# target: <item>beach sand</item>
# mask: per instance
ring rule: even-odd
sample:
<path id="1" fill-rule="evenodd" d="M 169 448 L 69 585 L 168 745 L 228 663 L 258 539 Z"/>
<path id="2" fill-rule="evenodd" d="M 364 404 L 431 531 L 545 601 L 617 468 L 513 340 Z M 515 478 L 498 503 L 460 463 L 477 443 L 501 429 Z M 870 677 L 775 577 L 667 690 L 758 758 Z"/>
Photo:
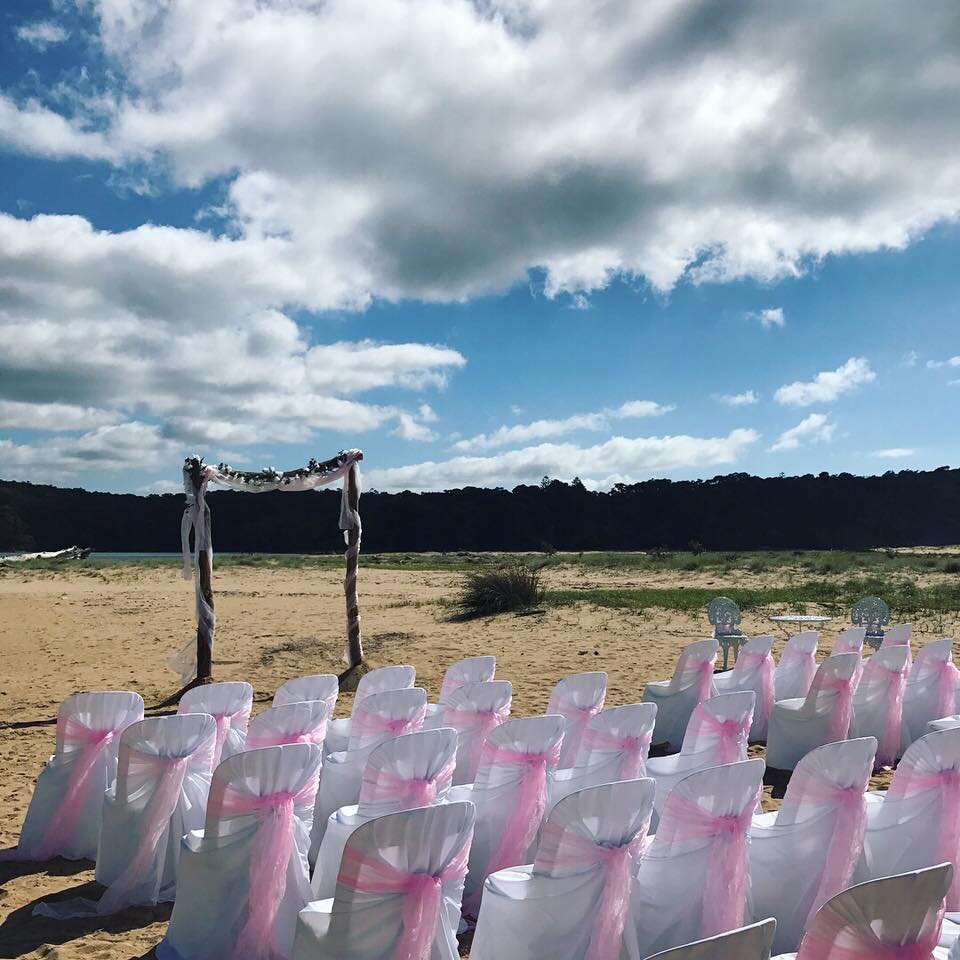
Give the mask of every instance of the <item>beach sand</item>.
<path id="1" fill-rule="evenodd" d="M 0 847 L 14 846 L 37 774 L 53 749 L 55 716 L 59 703 L 72 692 L 101 689 L 129 689 L 141 693 L 150 712 L 181 685 L 165 661 L 193 635 L 193 586 L 180 579 L 179 568 L 130 566 L 70 572 L 5 571 L 0 578 L 0 805 Z M 492 653 L 498 660 L 497 676 L 514 682 L 513 715 L 532 715 L 545 709 L 552 685 L 565 674 L 604 669 L 609 675 L 608 706 L 638 701 L 646 681 L 669 678 L 682 646 L 709 634 L 705 617 L 660 610 L 635 612 L 577 604 L 527 616 L 508 615 L 462 623 L 449 620 L 449 608 L 437 603 L 455 596 L 462 576 L 445 572 L 387 570 L 370 567 L 361 570 L 361 604 L 366 655 L 370 664 L 412 663 L 419 682 L 435 700 L 446 665 L 463 656 Z M 329 570 L 232 566 L 215 573 L 218 626 L 214 661 L 217 680 L 247 680 L 255 686 L 255 711 L 267 706 L 277 685 L 293 676 L 343 670 L 344 605 L 340 573 Z M 163 933 L 172 907 L 130 908 L 112 918 L 60 922 L 31 916 L 32 907 L 41 899 L 98 895 L 91 863 L 58 860 L 44 865 L 0 863 L 0 957 L 73 958 L 117 960 L 151 957 Z M 716 574 L 675 574 L 670 577 L 591 571 L 585 578 L 573 567 L 548 571 L 549 587 L 610 586 L 725 586 Z M 941 635 L 953 635 L 958 625 L 952 615 L 939 624 L 932 619 L 914 623 L 915 646 Z M 785 635 L 762 616 L 746 614 L 743 626 L 747 634 L 778 633 L 777 651 Z M 845 624 L 835 620 L 823 632 L 823 649 Z M 352 697 L 343 694 L 336 714 L 348 715 Z M 777 580 L 766 574 L 755 585 L 773 585 Z"/>

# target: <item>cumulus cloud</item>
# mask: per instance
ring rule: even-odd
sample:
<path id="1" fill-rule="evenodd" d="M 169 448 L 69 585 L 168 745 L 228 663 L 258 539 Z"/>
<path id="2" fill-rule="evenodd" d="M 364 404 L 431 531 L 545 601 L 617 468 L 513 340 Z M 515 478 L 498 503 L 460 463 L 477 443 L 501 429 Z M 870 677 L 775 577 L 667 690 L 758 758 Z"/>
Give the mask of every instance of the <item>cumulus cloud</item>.
<path id="1" fill-rule="evenodd" d="M 752 320 L 757 320 L 765 330 L 774 327 L 783 328 L 785 325 L 785 317 L 783 308 L 769 308 L 747 314 L 748 318 Z"/>
<path id="2" fill-rule="evenodd" d="M 717 400 L 722 404 L 733 407 L 739 407 L 751 405 L 758 403 L 760 398 L 758 393 L 752 389 L 736 394 L 726 394 L 717 396 Z"/>
<path id="3" fill-rule="evenodd" d="M 908 0 L 891 0 L 880 17 L 869 0 L 782 7 L 650 0 L 639 14 L 631 2 L 492 0 L 375 0 L 361 5 L 347 0 L 204 0 L 169 0 L 162 5 L 102 0 L 82 8 L 105 56 L 104 94 L 55 125 L 51 106 L 7 101 L 0 128 L 14 148 L 49 156 L 77 155 L 160 168 L 178 184 L 194 186 L 225 176 L 237 258 L 267 239 L 277 240 L 266 280 L 290 269 L 337 306 L 357 307 L 374 297 L 455 300 L 524 281 L 532 267 L 545 270 L 547 294 L 570 293 L 575 305 L 616 276 L 642 277 L 662 291 L 686 277 L 695 282 L 792 277 L 827 255 L 903 247 L 933 224 L 958 215 L 960 117 L 954 107 L 959 56 L 949 4 L 917 15 Z"/>
<path id="4" fill-rule="evenodd" d="M 936 369 L 947 367 L 952 368 L 960 367 L 960 356 L 953 356 L 944 360 L 929 360 L 926 364 L 927 368 Z"/>
<path id="5" fill-rule="evenodd" d="M 183 483 L 170 480 L 158 480 L 148 484 L 137 488 L 135 492 L 141 495 L 183 493 Z"/>
<path id="6" fill-rule="evenodd" d="M 770 448 L 771 453 L 797 449 L 799 446 L 831 441 L 837 425 L 830 422 L 825 414 L 814 413 L 809 415 L 796 426 L 783 432 L 777 439 Z"/>
<path id="7" fill-rule="evenodd" d="M 578 475 L 590 488 L 605 488 L 616 482 L 628 482 L 641 476 L 666 470 L 704 468 L 733 463 L 760 437 L 753 429 L 736 429 L 724 437 L 703 438 L 682 435 L 638 438 L 615 437 L 594 446 L 583 447 L 570 443 L 558 444 L 546 443 L 486 456 L 460 456 L 444 461 L 430 461 L 406 466 L 370 470 L 367 476 L 370 485 L 380 490 L 440 490 L 464 486 L 511 486 L 537 482 L 544 475 L 568 480 Z"/>
<path id="8" fill-rule="evenodd" d="M 612 422 L 617 420 L 661 416 L 675 409 L 674 405 L 664 405 L 648 400 L 625 401 L 619 408 L 607 408 L 597 412 L 578 414 L 562 419 L 543 419 L 524 424 L 504 425 L 489 434 L 480 434 L 473 437 L 460 440 L 454 444 L 455 449 L 463 451 L 473 451 L 489 449 L 569 434 L 579 430 L 602 431 L 610 428 Z"/>
<path id="9" fill-rule="evenodd" d="M 16 28 L 16 35 L 18 39 L 42 51 L 49 46 L 65 42 L 69 37 L 69 32 L 62 26 L 52 21 L 47 20 L 24 24 Z"/>
<path id="10" fill-rule="evenodd" d="M 0 428 L 29 429 L 47 431 L 67 431 L 80 430 L 118 422 L 124 418 L 116 412 L 71 404 L 55 403 L 32 403 L 4 400 L 0 399 Z"/>
<path id="11" fill-rule="evenodd" d="M 828 403 L 864 384 L 870 383 L 877 378 L 867 359 L 860 357 L 852 357 L 835 370 L 819 372 L 810 382 L 798 381 L 781 386 L 774 395 L 777 402 L 783 405 L 804 407 L 819 403 Z"/>
<path id="12" fill-rule="evenodd" d="M 905 448 L 888 448 L 879 450 L 873 451 L 871 455 L 878 458 L 885 459 L 896 459 L 907 458 L 913 456 L 915 452 L 913 449 Z"/>

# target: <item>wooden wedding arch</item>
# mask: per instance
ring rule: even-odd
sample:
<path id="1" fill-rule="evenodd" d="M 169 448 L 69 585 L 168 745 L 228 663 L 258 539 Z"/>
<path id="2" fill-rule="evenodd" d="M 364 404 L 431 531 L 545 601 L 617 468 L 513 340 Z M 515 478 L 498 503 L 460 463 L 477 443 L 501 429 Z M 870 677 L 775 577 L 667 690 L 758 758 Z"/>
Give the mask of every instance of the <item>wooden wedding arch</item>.
<path id="1" fill-rule="evenodd" d="M 193 456 L 186 459 L 182 470 L 186 503 L 181 526 L 184 578 L 195 580 L 197 633 L 195 649 L 192 641 L 171 659 L 171 667 L 180 671 L 188 686 L 211 682 L 213 678 L 213 648 L 216 623 L 212 585 L 213 556 L 210 509 L 206 501 L 207 486 L 210 482 L 242 492 L 260 493 L 272 491 L 293 492 L 313 490 L 342 479 L 343 489 L 339 524 L 346 541 L 344 586 L 347 624 L 347 672 L 360 665 L 363 659 L 357 579 L 362 527 L 359 513 L 360 483 L 359 463 L 363 458 L 362 450 L 348 449 L 325 461 L 310 460 L 306 467 L 281 473 L 270 468 L 257 472 L 237 471 L 223 463 L 215 467 L 205 463 L 202 457 Z M 189 548 L 191 532 L 193 536 L 193 549 Z"/>

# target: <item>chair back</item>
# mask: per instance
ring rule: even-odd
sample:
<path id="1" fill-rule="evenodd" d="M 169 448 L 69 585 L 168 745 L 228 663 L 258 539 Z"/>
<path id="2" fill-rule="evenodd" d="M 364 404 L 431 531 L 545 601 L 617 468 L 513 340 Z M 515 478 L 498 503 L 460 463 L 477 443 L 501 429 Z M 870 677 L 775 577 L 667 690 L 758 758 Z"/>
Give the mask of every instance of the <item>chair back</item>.
<path id="1" fill-rule="evenodd" d="M 298 743 L 309 743 L 322 745 L 326 734 L 326 728 L 329 717 L 329 707 L 323 700 L 290 703 L 269 707 L 250 721 L 247 733 L 245 749 L 251 750 L 269 746 Z"/>
<path id="2" fill-rule="evenodd" d="M 739 928 L 717 936 L 660 952 L 650 956 L 647 960 L 769 960 L 776 928 L 776 921 L 771 918 L 749 926 Z"/>
<path id="3" fill-rule="evenodd" d="M 866 627 L 860 626 L 843 630 L 834 641 L 831 654 L 844 653 L 861 653 L 866 633 Z"/>
<path id="4" fill-rule="evenodd" d="M 714 764 L 732 763 L 746 758 L 749 734 L 752 723 L 756 697 L 752 690 L 717 695 L 699 704 L 690 716 L 680 753 L 684 756 L 710 754 L 714 759 Z"/>
<path id="5" fill-rule="evenodd" d="M 606 708 L 589 721 L 584 733 L 574 767 L 585 770 L 609 766 L 610 781 L 643 778 L 657 712 L 657 705 L 653 703 L 639 703 Z"/>
<path id="6" fill-rule="evenodd" d="M 114 756 L 121 733 L 131 724 L 143 719 L 144 705 L 142 697 L 137 693 L 125 691 L 80 692 L 67 698 L 60 705 L 57 716 L 55 753 L 59 755 L 81 749 L 87 740 L 87 733 L 98 731 L 111 731 Z"/>
<path id="7" fill-rule="evenodd" d="M 496 667 L 496 657 L 491 655 L 486 655 L 462 659 L 450 665 L 446 671 L 443 681 L 438 702 L 441 705 L 445 704 L 452 693 L 466 684 L 489 681 L 494 680 Z"/>
<path id="8" fill-rule="evenodd" d="M 339 681 L 337 676 L 330 674 L 321 674 L 295 678 L 285 681 L 277 690 L 273 698 L 273 706 L 296 702 L 323 701 L 328 704 L 328 718 L 333 717 L 339 691 Z"/>
<path id="9" fill-rule="evenodd" d="M 465 684 L 451 693 L 446 703 L 441 708 L 440 723 L 457 731 L 458 741 L 454 784 L 471 783 L 475 779 L 482 749 L 487 738 L 494 729 L 509 718 L 512 701 L 512 684 L 508 681 L 495 681 L 491 680 Z"/>
<path id="10" fill-rule="evenodd" d="M 410 665 L 390 665 L 372 670 L 359 679 L 353 705 L 352 712 L 356 711 L 357 707 L 362 700 L 371 695 L 389 691 L 412 688 L 415 682 L 416 672 L 414 667 Z"/>
<path id="11" fill-rule="evenodd" d="M 590 720 L 602 710 L 606 695 L 607 677 L 606 672 L 589 672 L 577 674 L 563 678 L 553 688 L 546 711 L 547 715 L 561 715 L 565 721 L 565 730 L 560 759 L 560 768 L 573 765 L 585 729 Z"/>
<path id="12" fill-rule="evenodd" d="M 865 628 L 865 641 L 874 648 L 878 647 L 884 636 L 884 628 L 890 621 L 890 610 L 885 601 L 878 597 L 864 597 L 855 603 L 851 610 L 851 622 L 856 626 L 861 626 Z"/>
<path id="13" fill-rule="evenodd" d="M 178 706 L 178 714 L 206 713 L 213 716 L 217 726 L 217 737 L 214 755 L 214 768 L 223 759 L 244 749 L 246 737 L 253 701 L 253 687 L 247 682 L 216 682 L 195 687 L 183 694 Z"/>
<path id="14" fill-rule="evenodd" d="M 423 688 L 395 688 L 365 697 L 361 702 L 354 706 L 347 752 L 368 749 L 397 736 L 421 730 L 426 713 L 427 695 Z"/>
<path id="15" fill-rule="evenodd" d="M 700 687 L 700 700 L 707 699 L 712 685 L 713 670 L 719 647 L 717 639 L 705 639 L 688 644 L 681 653 L 670 682 L 670 692 L 674 693 L 694 687 Z"/>

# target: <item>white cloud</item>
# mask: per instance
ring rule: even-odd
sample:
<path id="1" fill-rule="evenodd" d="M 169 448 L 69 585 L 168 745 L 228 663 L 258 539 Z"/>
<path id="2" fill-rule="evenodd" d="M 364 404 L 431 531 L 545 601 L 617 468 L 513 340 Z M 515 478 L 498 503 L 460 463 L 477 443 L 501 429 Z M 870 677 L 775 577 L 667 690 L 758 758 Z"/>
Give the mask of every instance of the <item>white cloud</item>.
<path id="1" fill-rule="evenodd" d="M 955 368 L 960 366 L 960 356 L 954 356 L 947 359 L 939 361 L 937 360 L 929 360 L 926 364 L 927 368 L 936 369 L 946 367 Z"/>
<path id="2" fill-rule="evenodd" d="M 920 359 L 920 354 L 915 350 L 910 350 L 903 356 L 902 365 L 906 367 L 916 367 Z"/>
<path id="3" fill-rule="evenodd" d="M 960 115 L 953 108 L 960 62 L 949 4 L 917 16 L 909 0 L 891 0 L 882 17 L 868 0 L 816 5 L 714 7 L 704 1 L 649 0 L 640 12 L 625 0 L 598 5 L 577 0 L 373 0 L 360 4 L 346 0 L 168 0 L 164 4 L 103 0 L 80 7 L 105 54 L 104 95 L 92 99 L 77 91 L 78 111 L 58 117 L 45 105 L 8 101 L 0 114 L 0 133 L 13 148 L 46 156 L 84 156 L 145 165 L 191 187 L 225 176 L 235 234 L 232 272 L 245 286 L 244 251 L 273 239 L 263 282 L 311 286 L 325 303 L 354 309 L 374 297 L 456 300 L 523 282 L 532 267 L 544 268 L 548 294 L 570 293 L 572 304 L 617 276 L 642 277 L 662 291 L 686 277 L 695 282 L 793 277 L 828 255 L 904 247 L 934 224 L 958 215 Z"/>
<path id="4" fill-rule="evenodd" d="M 480 434 L 454 443 L 454 448 L 463 451 L 477 451 L 565 435 L 579 430 L 596 431 L 608 430 L 614 420 L 661 416 L 675 409 L 674 405 L 664 405 L 648 400 L 626 401 L 617 409 L 606 409 L 596 412 L 573 415 L 562 419 L 543 419 L 524 424 L 502 425 L 490 434 Z"/>
<path id="5" fill-rule="evenodd" d="M 52 21 L 37 21 L 16 27 L 16 32 L 18 39 L 31 45 L 42 51 L 49 46 L 65 42 L 69 37 L 69 32 L 62 26 Z"/>
<path id="6" fill-rule="evenodd" d="M 135 493 L 142 495 L 179 493 L 183 493 L 183 483 L 170 480 L 157 480 L 152 483 L 136 488 Z"/>
<path id="7" fill-rule="evenodd" d="M 760 398 L 758 393 L 751 389 L 737 394 L 726 394 L 717 396 L 717 400 L 722 404 L 733 407 L 739 407 L 751 405 L 758 403 Z"/>
<path id="8" fill-rule="evenodd" d="M 403 439 L 412 441 L 429 442 L 436 439 L 436 433 L 409 413 L 399 413 L 398 418 L 398 423 L 393 433 Z"/>
<path id="9" fill-rule="evenodd" d="M 115 423 L 123 419 L 117 412 L 70 404 L 54 403 L 32 403 L 4 400 L 0 399 L 0 427 L 18 429 L 30 429 L 48 431 L 67 431 L 87 429 L 93 427 Z"/>
<path id="10" fill-rule="evenodd" d="M 801 446 L 823 442 L 829 442 L 832 438 L 836 428 L 836 424 L 829 422 L 827 416 L 823 414 L 814 413 L 809 415 L 796 426 L 783 432 L 769 449 L 773 452 L 796 449 Z"/>
<path id="11" fill-rule="evenodd" d="M 871 455 L 878 458 L 887 459 L 899 459 L 913 456 L 915 452 L 913 449 L 905 448 L 889 448 L 873 451 Z"/>
<path id="12" fill-rule="evenodd" d="M 772 327 L 784 328 L 785 324 L 785 317 L 783 308 L 769 308 L 754 312 L 748 313 L 748 318 L 752 320 L 758 320 L 764 329 L 769 329 Z"/>
<path id="13" fill-rule="evenodd" d="M 535 483 L 544 475 L 567 480 L 579 475 L 590 488 L 608 487 L 616 482 L 630 482 L 637 477 L 666 470 L 704 468 L 734 463 L 760 436 L 752 429 L 736 429 L 725 437 L 703 438 L 683 435 L 639 438 L 615 437 L 591 447 L 581 447 L 571 443 L 558 444 L 546 443 L 486 456 L 461 456 L 438 462 L 431 461 L 406 466 L 370 470 L 366 477 L 371 486 L 383 490 L 439 490 L 470 485 L 511 487 L 523 483 Z"/>
<path id="14" fill-rule="evenodd" d="M 864 384 L 872 382 L 877 376 L 866 359 L 861 357 L 852 357 L 835 370 L 820 372 L 809 382 L 797 381 L 780 387 L 775 394 L 775 400 L 783 405 L 804 407 L 817 403 L 828 403 Z"/>

